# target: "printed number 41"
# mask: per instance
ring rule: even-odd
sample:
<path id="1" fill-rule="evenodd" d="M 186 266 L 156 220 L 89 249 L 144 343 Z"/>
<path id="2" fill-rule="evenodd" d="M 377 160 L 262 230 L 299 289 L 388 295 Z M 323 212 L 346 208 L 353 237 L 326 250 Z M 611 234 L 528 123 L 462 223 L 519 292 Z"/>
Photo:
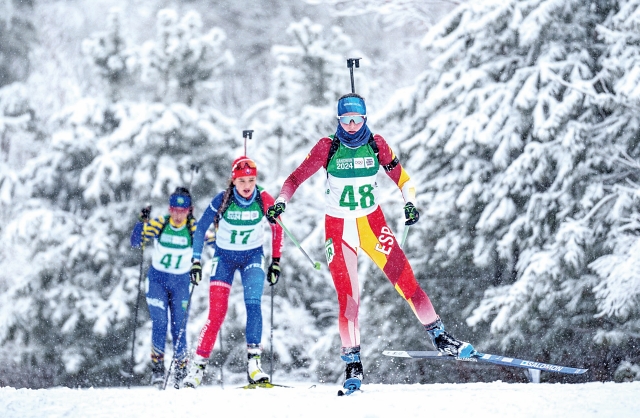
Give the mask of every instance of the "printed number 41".
<path id="1" fill-rule="evenodd" d="M 374 187 L 370 184 L 365 184 L 358 188 L 359 199 L 356 200 L 355 192 L 353 186 L 345 186 L 341 195 L 339 203 L 341 207 L 347 207 L 351 210 L 355 210 L 359 207 L 364 209 L 371 207 L 375 204 L 375 199 L 373 193 Z"/>
<path id="2" fill-rule="evenodd" d="M 171 268 L 172 260 L 172 255 L 170 254 L 166 254 L 161 258 L 160 263 L 161 264 L 167 269 Z M 179 255 L 175 264 L 175 269 L 179 269 L 181 261 L 183 256 Z"/>

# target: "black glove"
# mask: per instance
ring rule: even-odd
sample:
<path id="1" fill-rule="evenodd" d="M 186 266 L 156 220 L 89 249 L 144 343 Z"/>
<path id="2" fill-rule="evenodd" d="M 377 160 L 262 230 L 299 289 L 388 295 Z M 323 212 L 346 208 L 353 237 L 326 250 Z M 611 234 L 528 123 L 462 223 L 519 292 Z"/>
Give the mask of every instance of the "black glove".
<path id="1" fill-rule="evenodd" d="M 150 205 L 141 209 L 140 214 L 139 212 L 138 218 L 141 222 L 146 223 L 149 221 L 152 207 Z"/>
<path id="2" fill-rule="evenodd" d="M 190 282 L 194 285 L 198 285 L 202 278 L 202 269 L 201 262 L 198 260 L 192 260 L 192 265 L 190 271 Z"/>
<path id="3" fill-rule="evenodd" d="M 274 285 L 278 282 L 281 272 L 279 263 L 280 259 L 279 257 L 273 257 L 267 273 L 266 278 L 270 286 Z"/>
<path id="4" fill-rule="evenodd" d="M 419 219 L 419 213 L 413 203 L 409 202 L 404 206 L 405 219 L 406 217 L 405 225 L 409 226 L 415 224 Z"/>
<path id="5" fill-rule="evenodd" d="M 277 218 L 284 212 L 286 208 L 286 204 L 283 202 L 277 202 L 272 206 L 270 206 L 267 210 L 266 217 L 269 222 L 273 224 L 277 223 L 276 222 L 276 218 Z"/>

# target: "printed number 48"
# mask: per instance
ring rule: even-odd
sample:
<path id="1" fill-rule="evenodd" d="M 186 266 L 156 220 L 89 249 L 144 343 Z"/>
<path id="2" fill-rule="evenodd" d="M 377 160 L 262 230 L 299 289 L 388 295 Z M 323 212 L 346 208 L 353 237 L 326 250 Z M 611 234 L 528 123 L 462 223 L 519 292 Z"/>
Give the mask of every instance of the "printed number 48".
<path id="1" fill-rule="evenodd" d="M 362 209 L 371 207 L 375 204 L 373 192 L 374 187 L 370 184 L 365 184 L 358 188 L 359 199 L 356 200 L 355 192 L 353 186 L 345 186 L 341 195 L 339 203 L 341 207 L 347 207 L 351 210 L 356 210 L 359 205 Z"/>

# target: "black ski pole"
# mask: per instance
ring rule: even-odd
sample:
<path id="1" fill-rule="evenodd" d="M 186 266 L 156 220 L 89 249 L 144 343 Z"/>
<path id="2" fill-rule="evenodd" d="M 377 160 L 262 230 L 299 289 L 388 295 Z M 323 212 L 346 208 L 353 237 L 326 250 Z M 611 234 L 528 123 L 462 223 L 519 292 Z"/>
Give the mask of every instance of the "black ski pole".
<path id="1" fill-rule="evenodd" d="M 363 59 L 361 58 L 348 58 L 347 61 L 347 66 L 350 70 L 351 86 L 351 92 L 355 94 L 354 74 L 353 70 L 354 64 L 356 68 L 359 68 L 359 60 Z"/>
<path id="2" fill-rule="evenodd" d="M 168 381 L 176 358 L 176 353 L 180 345 L 181 338 L 186 328 L 193 292 L 195 289 L 195 285 L 192 285 L 191 288 L 187 305 L 185 318 L 184 318 L 177 340 L 176 345 L 169 368 L 166 374 L 162 389 L 165 390 Z"/>
<path id="3" fill-rule="evenodd" d="M 224 377 L 223 372 L 224 362 L 223 341 L 223 337 L 222 326 L 221 326 L 219 331 L 220 351 L 220 385 L 223 390 L 224 388 Z"/>
<path id="4" fill-rule="evenodd" d="M 130 388 L 134 375 L 134 364 L 135 360 L 134 355 L 135 344 L 137 324 L 137 320 L 139 307 L 140 293 L 140 288 L 142 280 L 143 275 L 144 255 L 144 243 L 141 244 L 140 258 L 139 275 L 139 279 L 137 287 L 137 293 L 135 309 L 133 327 L 132 345 L 131 349 L 130 370 L 130 377 L 128 383 L 128 388 Z"/>
<path id="5" fill-rule="evenodd" d="M 142 238 L 140 255 L 139 274 L 139 279 L 137 287 L 137 294 L 135 310 L 134 317 L 133 330 L 132 343 L 130 365 L 130 377 L 128 383 L 128 388 L 130 388 L 131 382 L 133 378 L 134 374 L 134 365 L 135 359 L 134 354 L 137 324 L 138 313 L 139 309 L 140 291 L 141 284 L 143 276 L 144 268 L 144 251 L 145 247 L 144 236 L 144 226 L 147 222 L 143 222 Z M 148 211 L 150 213 L 152 208 L 150 205 L 147 205 Z"/>
<path id="6" fill-rule="evenodd" d="M 273 382 L 273 335 L 274 313 L 274 286 L 270 286 L 271 288 L 271 307 L 270 330 L 270 382 Z"/>

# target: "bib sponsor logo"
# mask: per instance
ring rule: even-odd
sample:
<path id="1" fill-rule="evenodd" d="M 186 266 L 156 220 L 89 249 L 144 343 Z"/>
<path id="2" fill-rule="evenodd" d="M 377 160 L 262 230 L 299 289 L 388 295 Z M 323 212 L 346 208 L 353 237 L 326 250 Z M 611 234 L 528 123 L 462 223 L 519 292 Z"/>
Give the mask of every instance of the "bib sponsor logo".
<path id="1" fill-rule="evenodd" d="M 336 163 L 336 167 L 338 170 L 349 169 L 353 169 L 353 159 L 349 158 L 345 158 L 347 159 L 337 159 Z"/>
<path id="2" fill-rule="evenodd" d="M 225 217 L 230 220 L 240 220 L 245 221 L 258 219 L 260 215 L 258 211 L 227 211 Z"/>
<path id="3" fill-rule="evenodd" d="M 363 158 L 355 158 L 353 159 L 354 163 L 354 168 L 359 169 L 365 168 L 365 159 Z"/>
<path id="4" fill-rule="evenodd" d="M 184 246 L 188 245 L 188 240 L 186 237 L 182 236 L 176 236 L 163 233 L 160 237 L 160 242 L 163 243 Z"/>
<path id="5" fill-rule="evenodd" d="M 364 159 L 364 163 L 366 168 L 370 168 L 375 166 L 375 159 L 372 157 L 365 157 Z"/>

